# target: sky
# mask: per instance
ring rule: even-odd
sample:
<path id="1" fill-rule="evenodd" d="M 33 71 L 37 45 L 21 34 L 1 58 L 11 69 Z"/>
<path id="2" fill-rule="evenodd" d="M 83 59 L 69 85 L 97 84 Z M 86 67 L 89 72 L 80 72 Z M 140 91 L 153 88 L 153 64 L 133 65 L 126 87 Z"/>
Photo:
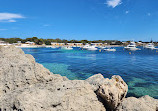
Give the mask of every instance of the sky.
<path id="1" fill-rule="evenodd" d="M 158 41 L 158 0 L 0 0 L 0 37 L 6 38 L 17 37 L 22 38 L 35 37 L 48 39 L 49 38 L 56 39 L 54 38 L 66 39 L 70 40 L 73 39 L 80 40 L 84 39 L 91 40 L 119 40 L 124 41 L 128 40 L 143 41 L 150 41 L 152 37 L 153 41 Z"/>

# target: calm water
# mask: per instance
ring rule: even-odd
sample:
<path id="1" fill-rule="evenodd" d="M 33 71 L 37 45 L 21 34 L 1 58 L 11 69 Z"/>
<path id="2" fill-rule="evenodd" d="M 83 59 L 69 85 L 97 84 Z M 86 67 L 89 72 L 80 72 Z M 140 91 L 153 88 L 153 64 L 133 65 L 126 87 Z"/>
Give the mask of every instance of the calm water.
<path id="1" fill-rule="evenodd" d="M 113 75 L 120 75 L 125 81 L 128 84 L 129 88 L 128 95 L 126 96 L 132 96 L 139 97 L 145 95 L 149 95 L 153 97 L 158 98 L 158 52 L 155 51 L 157 50 L 151 50 L 143 49 L 139 51 L 131 52 L 131 54 L 129 54 L 130 51 L 123 50 L 123 47 L 118 47 L 116 52 L 109 52 L 101 51 L 103 52 L 95 51 L 91 51 L 81 50 L 78 48 L 73 49 L 75 50 L 66 50 L 47 48 L 23 48 L 24 52 L 28 54 L 32 54 L 35 58 L 37 62 L 42 64 L 52 72 L 56 74 L 60 74 L 60 75 L 68 77 L 70 79 L 86 79 L 91 76 L 95 74 L 100 73 L 104 75 L 104 77 L 109 78 Z"/>

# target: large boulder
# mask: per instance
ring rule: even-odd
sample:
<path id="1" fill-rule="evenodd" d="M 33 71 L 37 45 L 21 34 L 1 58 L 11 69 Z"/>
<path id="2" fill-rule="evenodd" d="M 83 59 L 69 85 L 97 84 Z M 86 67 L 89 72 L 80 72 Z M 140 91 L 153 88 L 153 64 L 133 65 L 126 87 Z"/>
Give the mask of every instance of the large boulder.
<path id="1" fill-rule="evenodd" d="M 120 76 L 118 76 L 114 75 L 108 82 L 108 84 L 104 84 L 101 86 L 100 87 L 97 93 L 97 94 L 103 98 L 108 105 L 111 110 L 115 109 L 121 102 L 125 97 L 127 93 L 128 89 L 128 86 L 127 85 Z"/>
<path id="2" fill-rule="evenodd" d="M 104 84 L 108 84 L 109 79 L 108 78 L 104 78 L 102 74 L 96 74 L 92 76 L 85 80 L 90 84 L 91 84 L 94 91 L 97 91 L 100 87 L 101 86 Z"/>
<path id="3" fill-rule="evenodd" d="M 106 80 L 101 74 L 97 74 L 87 79 L 86 81 L 90 83 L 92 86 L 94 90 L 95 92 L 96 90 L 97 95 L 101 97 L 105 102 L 105 103 L 110 110 L 114 110 L 123 99 L 126 95 L 128 90 L 128 86 L 127 85 L 120 76 L 115 76 L 117 75 L 112 76 L 112 78 L 110 79 L 106 78 Z"/>
<path id="4" fill-rule="evenodd" d="M 105 111 L 105 109 L 102 103 L 99 102 L 97 98 L 90 85 L 86 82 L 82 80 L 76 80 L 72 81 L 68 80 L 70 81 L 65 81 L 61 82 L 44 84 L 36 84 L 32 85 L 29 87 L 21 88 L 23 89 L 14 90 L 14 92 L 10 93 L 1 98 L 0 107 L 2 110 L 11 111 L 13 110 L 18 111 Z"/>
<path id="5" fill-rule="evenodd" d="M 6 93 L 15 89 L 18 88 L 28 85 L 33 84 L 39 82 L 46 82 L 50 81 L 54 82 L 67 80 L 66 79 L 66 78 L 59 75 L 52 74 L 49 70 L 45 68 L 40 64 L 36 63 L 34 58 L 33 57 L 33 56 L 26 54 L 20 49 L 16 48 L 12 46 L 6 48 L 1 46 L 0 49 L 0 95 L 1 97 L 3 93 Z"/>
<path id="6" fill-rule="evenodd" d="M 158 111 L 158 100 L 155 99 L 151 97 L 146 95 L 147 96 L 144 96 L 140 98 L 131 97 L 125 98 L 121 104 L 120 104 L 116 110 L 117 111 Z"/>

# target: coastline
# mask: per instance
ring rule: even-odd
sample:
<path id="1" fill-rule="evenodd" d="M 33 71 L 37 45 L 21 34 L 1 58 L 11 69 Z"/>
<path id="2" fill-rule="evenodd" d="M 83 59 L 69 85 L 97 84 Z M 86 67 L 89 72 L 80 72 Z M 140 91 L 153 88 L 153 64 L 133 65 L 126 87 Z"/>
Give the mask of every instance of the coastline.
<path id="1" fill-rule="evenodd" d="M 31 46 L 16 46 L 14 47 L 21 48 L 46 48 L 57 47 L 61 47 L 59 46 L 46 45 L 42 46 L 44 45 L 33 45 Z M 122 45 L 107 45 L 104 47 L 125 47 Z M 72 47 L 76 47 L 78 46 L 74 46 Z M 79 47 L 84 47 L 82 46 L 81 46 Z"/>
<path id="2" fill-rule="evenodd" d="M 0 104 L 1 108 L 9 110 L 20 110 L 25 111 L 33 110 L 40 110 L 38 111 L 49 110 L 53 111 L 56 110 L 76 110 L 74 111 L 81 110 L 90 110 L 95 111 L 116 110 L 120 111 L 129 110 L 133 111 L 135 110 L 140 111 L 144 110 L 145 111 L 153 111 L 158 110 L 158 100 L 148 96 L 137 98 L 131 97 L 125 98 L 128 90 L 128 86 L 120 76 L 112 76 L 112 79 L 105 78 L 100 74 L 95 75 L 91 77 L 86 80 L 69 80 L 65 77 L 63 77 L 57 74 L 53 74 L 48 70 L 41 65 L 35 62 L 33 56 L 26 54 L 20 49 L 13 46 L 5 47 L 0 46 L 0 50 L 1 72 L 1 98 L 2 102 Z M 15 104 L 19 102 L 21 104 Z"/>

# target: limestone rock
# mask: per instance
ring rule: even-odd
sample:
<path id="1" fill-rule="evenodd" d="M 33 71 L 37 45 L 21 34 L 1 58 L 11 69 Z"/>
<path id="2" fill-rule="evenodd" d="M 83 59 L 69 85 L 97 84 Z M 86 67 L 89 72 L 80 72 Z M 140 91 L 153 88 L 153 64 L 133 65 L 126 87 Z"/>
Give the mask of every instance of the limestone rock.
<path id="1" fill-rule="evenodd" d="M 35 62 L 35 59 L 30 55 L 26 54 L 20 49 L 10 46 L 12 47 L 3 48 L 5 47 L 0 47 L 0 110 L 5 111 L 104 111 L 106 110 L 101 102 L 99 101 L 98 100 L 97 96 L 92 89 L 91 85 L 87 82 L 82 80 L 75 80 L 73 81 L 69 80 L 65 77 L 63 77 L 57 74 L 52 74 L 49 70 L 45 68 L 40 64 Z"/>
<path id="2" fill-rule="evenodd" d="M 144 96 L 139 98 L 138 99 L 143 102 L 149 107 L 157 111 L 158 111 L 158 100 L 151 97 L 147 95 Z"/>
<path id="3" fill-rule="evenodd" d="M 10 93 L 5 96 L 1 98 L 0 107 L 2 110 L 11 111 L 13 110 L 18 111 L 105 111 L 105 109 L 103 105 L 98 100 L 96 96 L 96 95 L 91 88 L 90 84 L 87 83 L 87 82 L 80 80 L 69 81 L 71 80 L 67 81 L 66 81 L 54 83 L 42 84 L 40 83 L 32 85 L 29 87 L 17 90 L 13 91 L 15 92 Z"/>
<path id="4" fill-rule="evenodd" d="M 109 106 L 110 110 L 127 111 L 153 111 L 158 110 L 158 101 L 148 96 L 145 96 L 137 99 L 133 97 L 125 98 L 128 90 L 128 86 L 127 85 L 120 76 L 114 76 L 113 75 L 111 79 L 105 78 L 100 74 L 92 76 L 85 81 L 83 80 L 69 80 L 65 77 L 63 77 L 57 74 L 52 74 L 49 70 L 45 68 L 40 64 L 35 62 L 35 60 L 33 56 L 26 54 L 20 49 L 11 46 L 6 48 L 0 46 L 0 111 L 104 111 L 106 110 L 103 104 Z M 105 101 L 100 102 L 99 97 L 100 97 Z"/>
<path id="5" fill-rule="evenodd" d="M 138 98 L 133 97 L 129 97 L 123 100 L 123 102 L 118 106 L 117 111 L 157 111 L 158 109 L 158 100 L 155 99 L 151 97 L 147 96 L 143 96 L 143 97 L 136 99 Z"/>
<path id="6" fill-rule="evenodd" d="M 4 47 L 0 47 L 0 95 L 1 97 L 3 93 L 8 93 L 6 92 L 11 91 L 17 88 L 24 87 L 22 86 L 33 84 L 39 82 L 46 82 L 51 81 L 55 82 L 60 81 L 64 81 L 65 79 L 65 78 L 59 75 L 53 75 L 49 70 L 45 68 L 40 64 L 36 63 L 34 58 L 31 55 L 25 54 L 24 53 L 21 49 L 11 46 L 6 48 Z"/>
<path id="7" fill-rule="evenodd" d="M 108 84 L 109 79 L 107 78 L 105 79 L 102 74 L 97 74 L 92 76 L 85 80 L 88 82 L 88 83 L 92 85 L 94 91 L 97 91 L 100 87 L 100 86 L 104 84 Z"/>
<path id="8" fill-rule="evenodd" d="M 113 110 L 117 107 L 120 102 L 121 104 L 122 99 L 125 98 L 126 95 L 128 90 L 128 86 L 127 85 L 120 76 L 118 76 L 114 75 L 109 81 L 107 78 L 107 82 L 105 84 L 101 85 L 97 92 L 98 95 L 103 98 L 110 109 Z"/>

